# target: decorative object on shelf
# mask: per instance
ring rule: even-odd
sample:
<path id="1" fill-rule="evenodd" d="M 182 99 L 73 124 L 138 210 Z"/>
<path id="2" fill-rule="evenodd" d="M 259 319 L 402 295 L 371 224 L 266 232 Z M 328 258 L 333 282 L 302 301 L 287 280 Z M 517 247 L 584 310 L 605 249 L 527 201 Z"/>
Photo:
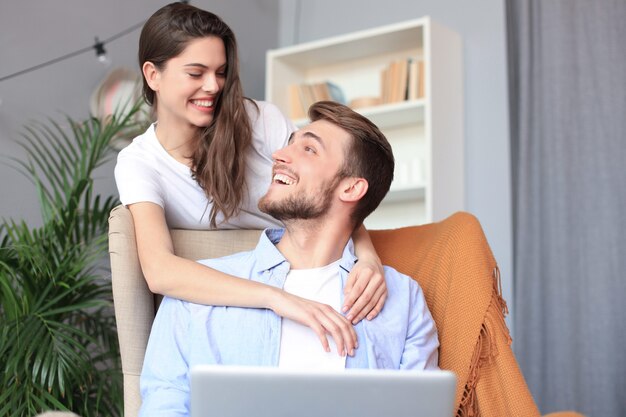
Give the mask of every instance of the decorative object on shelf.
<path id="1" fill-rule="evenodd" d="M 107 252 L 107 223 L 110 210 L 119 203 L 114 196 L 103 196 L 94 193 L 94 170 L 111 156 L 110 142 L 118 133 L 135 126 L 134 116 L 139 108 L 137 104 L 121 116 L 115 114 L 103 121 L 92 117 L 82 123 L 69 118 L 62 122 L 33 123 L 26 128 L 24 147 L 27 160 L 12 159 L 14 166 L 35 184 L 42 217 L 42 226 L 31 226 L 22 221 L 0 219 L 0 387 L 0 416 L 30 417 L 44 410 L 72 411 L 84 416 L 120 416 L 122 412 L 123 390 L 110 283 L 104 276 L 101 263 Z"/>
<path id="2" fill-rule="evenodd" d="M 416 156 L 413 156 L 407 160 L 405 155 L 398 155 L 396 158 L 396 168 L 394 174 L 394 180 L 391 188 L 392 190 L 413 188 L 420 188 L 424 186 L 425 182 L 425 178 L 422 159 Z"/>

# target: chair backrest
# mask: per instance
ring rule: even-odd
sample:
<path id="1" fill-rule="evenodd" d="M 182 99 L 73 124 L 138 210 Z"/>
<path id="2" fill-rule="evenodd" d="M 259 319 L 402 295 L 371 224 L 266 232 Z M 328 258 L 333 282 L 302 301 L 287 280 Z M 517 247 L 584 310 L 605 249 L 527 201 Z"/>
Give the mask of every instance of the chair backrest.
<path id="1" fill-rule="evenodd" d="M 114 304 L 124 379 L 124 417 L 137 417 L 141 402 L 139 387 L 139 380 L 148 339 L 160 297 L 151 293 L 147 285 L 140 266 L 136 248 L 136 243 L 132 215 L 125 206 L 118 206 L 112 210 L 109 220 L 109 246 Z M 220 257 L 240 251 L 249 250 L 255 247 L 260 234 L 260 230 L 230 230 L 208 231 L 172 230 L 172 237 L 175 253 L 180 256 L 189 259 L 202 259 Z"/>
<path id="2" fill-rule="evenodd" d="M 424 291 L 426 299 L 437 326 L 440 341 L 439 366 L 457 373 L 457 400 L 459 416 L 473 415 L 487 417 L 496 417 L 508 415 L 534 417 L 539 415 L 510 347 L 510 338 L 504 319 L 506 307 L 500 295 L 497 266 L 480 225 L 475 216 L 460 212 L 438 223 L 390 230 L 370 231 L 373 243 L 384 264 L 389 265 L 417 280 Z M 148 338 L 158 302 L 149 290 L 142 274 L 137 255 L 133 223 L 128 209 L 119 205 L 112 212 L 109 221 L 109 248 L 111 259 L 113 293 L 124 377 L 125 417 L 136 417 L 140 404 L 139 379 Z M 171 230 L 175 251 L 180 256 L 191 259 L 213 258 L 252 248 L 257 244 L 260 230 L 212 231 Z"/>

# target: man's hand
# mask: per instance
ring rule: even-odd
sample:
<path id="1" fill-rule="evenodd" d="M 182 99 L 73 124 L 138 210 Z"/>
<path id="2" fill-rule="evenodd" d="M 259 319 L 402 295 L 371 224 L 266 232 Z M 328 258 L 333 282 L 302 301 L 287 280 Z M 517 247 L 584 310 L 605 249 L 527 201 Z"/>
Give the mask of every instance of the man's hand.
<path id="1" fill-rule="evenodd" d="M 379 314 L 383 307 L 387 297 L 387 289 L 384 274 L 383 266 L 378 258 L 360 258 L 351 271 L 344 289 L 345 296 L 342 311 L 348 313 L 346 317 L 354 324 L 356 324 L 367 316 L 367 320 L 371 320 Z"/>
<path id="2" fill-rule="evenodd" d="M 281 317 L 287 318 L 311 328 L 315 332 L 319 338 L 325 351 L 330 353 L 330 348 L 327 335 L 331 336 L 335 342 L 340 356 L 350 355 L 354 356 L 354 349 L 358 347 L 357 337 L 356 332 L 349 320 L 336 311 L 331 306 L 296 296 L 280 290 L 275 295 L 274 300 L 270 305 L 272 310 Z"/>

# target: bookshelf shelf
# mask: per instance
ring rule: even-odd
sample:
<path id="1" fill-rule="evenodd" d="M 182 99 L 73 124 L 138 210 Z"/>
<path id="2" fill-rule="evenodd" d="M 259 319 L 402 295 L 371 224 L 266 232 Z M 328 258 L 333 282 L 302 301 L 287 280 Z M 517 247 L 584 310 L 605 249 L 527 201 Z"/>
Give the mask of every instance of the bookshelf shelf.
<path id="1" fill-rule="evenodd" d="M 416 100 L 412 101 L 406 101 L 356 109 L 356 111 L 368 118 L 382 130 L 391 127 L 423 122 L 424 116 L 425 100 Z M 299 127 L 305 126 L 310 121 L 306 118 L 301 118 L 293 121 Z"/>
<path id="2" fill-rule="evenodd" d="M 394 202 L 396 203 L 405 201 L 422 200 L 425 198 L 426 187 L 422 185 L 417 185 L 413 186 L 406 186 L 394 188 L 392 187 L 387 195 L 384 200 L 385 203 Z"/>
<path id="3" fill-rule="evenodd" d="M 287 115 L 303 115 L 303 110 L 294 111 L 294 86 L 315 85 L 330 83 L 339 87 L 347 104 L 356 99 L 377 97 L 383 101 L 384 72 L 394 62 L 413 60 L 421 61 L 419 73 L 419 93 L 410 89 L 408 80 L 404 100 L 354 109 L 372 120 L 385 134 L 392 145 L 396 161 L 395 179 L 390 192 L 381 205 L 365 222 L 368 228 L 390 228 L 436 221 L 464 208 L 464 176 L 463 115 L 461 40 L 457 34 L 427 17 L 408 21 L 273 50 L 267 51 L 266 86 L 266 99 L 274 103 Z M 308 123 L 307 118 L 298 117 L 293 122 L 300 128 Z"/>

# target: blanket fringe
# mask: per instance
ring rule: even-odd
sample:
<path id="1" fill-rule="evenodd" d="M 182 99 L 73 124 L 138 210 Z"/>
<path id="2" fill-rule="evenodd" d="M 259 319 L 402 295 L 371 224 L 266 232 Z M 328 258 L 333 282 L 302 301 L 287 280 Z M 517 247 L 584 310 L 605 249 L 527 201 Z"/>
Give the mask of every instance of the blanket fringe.
<path id="1" fill-rule="evenodd" d="M 472 356 L 468 378 L 461 400 L 460 406 L 457 413 L 457 417 L 480 417 L 480 412 L 476 395 L 476 387 L 480 374 L 480 370 L 484 364 L 488 363 L 498 355 L 497 344 L 495 339 L 498 334 L 503 334 L 509 347 L 512 341 L 507 325 L 506 327 L 505 317 L 508 313 L 508 308 L 506 302 L 502 296 L 501 280 L 500 273 L 498 266 L 496 265 L 493 272 L 493 285 L 492 298 L 480 330 L 479 336 Z M 500 327 L 500 333 L 496 328 Z"/>

